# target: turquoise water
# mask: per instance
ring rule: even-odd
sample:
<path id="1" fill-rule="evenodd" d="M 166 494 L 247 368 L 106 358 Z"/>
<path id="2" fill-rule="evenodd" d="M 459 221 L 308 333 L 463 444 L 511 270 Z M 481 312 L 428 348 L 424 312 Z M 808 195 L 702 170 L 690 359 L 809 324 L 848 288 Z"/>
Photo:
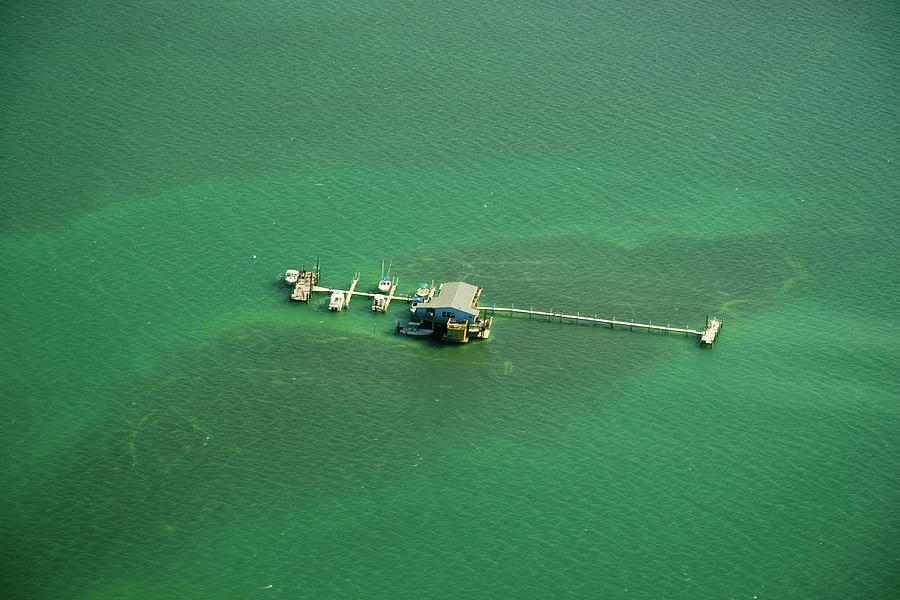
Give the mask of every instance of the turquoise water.
<path id="1" fill-rule="evenodd" d="M 898 591 L 898 389 L 897 228 L 900 12 L 893 3 L 803 2 L 765 9 L 710 0 L 664 6 L 608 2 L 422 5 L 401 2 L 161 4 L 5 3 L 2 8 L 2 217 L 3 427 L 2 592 L 6 598 L 891 598 Z M 464 280 L 484 286 L 483 302 L 701 327 L 707 312 L 725 316 L 724 332 L 712 350 L 699 349 L 694 338 L 497 316 L 490 340 L 453 347 L 392 334 L 404 306 L 376 316 L 360 298 L 343 314 L 328 313 L 324 295 L 308 306 L 290 303 L 280 274 L 319 256 L 327 285 L 345 286 L 357 270 L 373 288 L 386 259 L 406 292 L 422 280 Z"/>

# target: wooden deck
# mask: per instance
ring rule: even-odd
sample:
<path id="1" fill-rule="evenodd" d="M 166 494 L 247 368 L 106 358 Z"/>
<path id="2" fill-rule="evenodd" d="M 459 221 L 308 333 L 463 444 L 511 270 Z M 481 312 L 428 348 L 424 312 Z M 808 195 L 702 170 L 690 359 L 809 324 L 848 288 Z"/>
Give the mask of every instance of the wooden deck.
<path id="1" fill-rule="evenodd" d="M 320 274 L 318 270 L 316 271 L 305 271 L 294 285 L 291 295 L 291 300 L 303 302 L 308 302 L 312 292 L 316 290 L 316 284 Z"/>
<path id="2" fill-rule="evenodd" d="M 723 324 L 723 321 L 715 317 L 711 319 L 707 318 L 707 322 L 706 329 L 701 334 L 700 342 L 705 345 L 712 345 L 716 338 Z"/>

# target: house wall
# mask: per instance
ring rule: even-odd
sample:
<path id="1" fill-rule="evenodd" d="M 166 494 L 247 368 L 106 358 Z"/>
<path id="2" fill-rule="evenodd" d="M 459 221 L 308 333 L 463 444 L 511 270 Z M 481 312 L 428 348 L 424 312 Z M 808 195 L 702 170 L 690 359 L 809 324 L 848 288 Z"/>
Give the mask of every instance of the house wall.
<path id="1" fill-rule="evenodd" d="M 416 317 L 420 319 L 428 319 L 433 320 L 438 323 L 446 323 L 450 317 L 461 322 L 466 320 L 473 321 L 475 317 L 475 314 L 448 307 L 434 307 L 434 315 L 428 314 L 426 308 L 417 308 L 416 313 Z"/>

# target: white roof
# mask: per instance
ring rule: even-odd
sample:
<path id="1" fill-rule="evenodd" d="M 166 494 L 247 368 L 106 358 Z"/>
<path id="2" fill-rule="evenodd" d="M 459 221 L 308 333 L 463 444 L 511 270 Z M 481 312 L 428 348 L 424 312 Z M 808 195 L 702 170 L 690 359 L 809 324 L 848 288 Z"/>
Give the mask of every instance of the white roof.
<path id="1" fill-rule="evenodd" d="M 438 295 L 437 295 L 429 301 L 418 304 L 417 308 L 452 308 L 466 312 L 470 314 L 476 312 L 472 305 L 479 288 L 477 286 L 463 282 L 448 282 L 443 284 Z"/>

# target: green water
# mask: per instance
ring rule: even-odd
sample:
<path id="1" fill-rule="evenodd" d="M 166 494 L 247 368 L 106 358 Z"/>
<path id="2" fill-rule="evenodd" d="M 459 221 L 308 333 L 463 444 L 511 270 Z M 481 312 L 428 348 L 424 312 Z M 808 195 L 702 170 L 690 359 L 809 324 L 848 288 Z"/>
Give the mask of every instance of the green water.
<path id="1" fill-rule="evenodd" d="M 898 591 L 898 311 L 899 10 L 890 1 L 855 4 L 816 1 L 761 8 L 713 0 L 663 5 L 603 2 L 547 3 L 266 2 L 143 4 L 6 2 L 1 9 L 0 134 L 3 430 L 2 591 L 4 598 L 893 598 Z M 281 274 L 319 256 L 327 285 L 344 286 L 361 270 L 361 288 L 373 288 L 386 259 L 406 292 L 422 281 L 466 280 L 484 287 L 483 303 L 701 327 L 707 312 L 725 316 L 724 333 L 711 351 L 692 338 L 497 316 L 490 340 L 454 347 L 392 334 L 406 307 L 376 316 L 360 298 L 343 314 L 328 313 L 324 294 L 309 305 L 291 304 Z"/>

